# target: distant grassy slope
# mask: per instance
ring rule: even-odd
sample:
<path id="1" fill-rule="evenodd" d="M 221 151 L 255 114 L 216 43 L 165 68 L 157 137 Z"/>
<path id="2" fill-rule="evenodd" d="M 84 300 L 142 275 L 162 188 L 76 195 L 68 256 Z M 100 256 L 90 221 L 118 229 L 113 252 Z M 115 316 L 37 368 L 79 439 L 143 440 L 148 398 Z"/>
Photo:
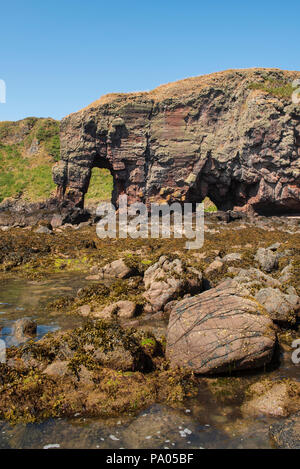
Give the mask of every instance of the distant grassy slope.
<path id="1" fill-rule="evenodd" d="M 60 150 L 59 133 L 59 124 L 56 120 L 48 119 L 27 118 L 17 122 L 0 122 L 0 202 L 6 198 L 20 195 L 27 200 L 32 201 L 43 200 L 50 196 L 55 187 L 52 180 L 51 169 L 55 161 L 59 159 Z"/>
<path id="2" fill-rule="evenodd" d="M 52 166 L 60 157 L 59 122 L 52 119 L 42 119 L 30 117 L 17 122 L 0 122 L 0 202 L 7 198 L 19 195 L 29 202 L 44 200 L 56 189 L 52 179 Z M 112 177 L 107 170 L 94 169 L 87 197 L 88 201 L 110 200 L 112 188 Z"/>

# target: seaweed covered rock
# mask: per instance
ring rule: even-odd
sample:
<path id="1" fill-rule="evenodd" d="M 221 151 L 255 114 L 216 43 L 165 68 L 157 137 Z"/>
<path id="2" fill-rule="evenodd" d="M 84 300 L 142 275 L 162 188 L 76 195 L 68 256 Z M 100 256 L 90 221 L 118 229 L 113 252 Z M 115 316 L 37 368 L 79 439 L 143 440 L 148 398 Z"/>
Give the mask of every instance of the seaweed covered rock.
<path id="1" fill-rule="evenodd" d="M 124 319 L 129 319 L 134 317 L 136 313 L 137 307 L 136 303 L 132 301 L 126 300 L 120 300 L 104 307 L 101 311 L 96 311 L 92 313 L 93 317 L 98 318 L 111 318 L 115 316 Z"/>
<path id="2" fill-rule="evenodd" d="M 136 331 L 135 329 L 123 329 L 116 320 L 109 321 L 97 320 L 95 321 L 88 321 L 83 326 L 67 332 L 46 336 L 41 340 L 35 343 L 31 343 L 19 350 L 18 354 L 22 360 L 36 360 L 39 364 L 39 368 L 44 369 L 54 362 L 63 364 L 76 372 L 80 369 L 81 365 L 88 365 L 92 368 L 104 367 L 122 371 L 148 371 L 154 368 L 151 357 L 145 351 L 142 346 L 142 341 L 145 333 Z M 35 362 L 29 361 L 29 365 Z"/>
<path id="3" fill-rule="evenodd" d="M 263 381 L 255 383 L 248 391 L 249 397 L 242 406 L 242 413 L 247 416 L 256 416 L 254 417 L 265 415 L 273 417 L 287 417 L 291 413 L 300 410 L 300 383 L 295 381 L 287 380 L 275 381 L 264 379 Z"/>
<path id="4" fill-rule="evenodd" d="M 166 354 L 172 366 L 178 366 L 187 368 L 201 374 L 209 374 L 256 368 L 263 366 L 271 361 L 275 345 L 275 333 L 272 321 L 262 313 L 260 305 L 253 299 L 249 298 L 246 291 L 234 280 L 228 279 L 218 286 L 199 295 L 179 301 L 172 310 L 168 327 Z"/>
<path id="5" fill-rule="evenodd" d="M 255 256 L 255 260 L 257 261 L 259 265 L 264 271 L 269 273 L 278 268 L 278 262 L 279 258 L 278 254 L 271 249 L 259 248 Z"/>
<path id="6" fill-rule="evenodd" d="M 24 347 L 8 349 L 8 360 L 6 364 L 0 364 L 0 420 L 6 419 L 12 422 L 33 422 L 52 417 L 73 416 L 78 412 L 82 415 L 91 417 L 96 416 L 106 417 L 135 412 L 156 402 L 178 402 L 196 392 L 195 380 L 189 371 L 179 370 L 169 370 L 164 359 L 162 343 L 149 332 L 132 329 L 124 329 L 115 321 L 96 321 L 71 331 L 50 334 L 37 342 L 29 342 Z"/>
<path id="7" fill-rule="evenodd" d="M 243 268 L 239 269 L 233 268 L 229 268 L 229 272 L 234 275 L 234 279 L 237 283 L 241 284 L 245 287 L 251 292 L 258 290 L 263 287 L 269 287 L 280 288 L 281 284 L 278 280 L 273 278 L 272 276 L 265 273 L 256 268 L 251 267 L 247 269 Z"/>
<path id="8" fill-rule="evenodd" d="M 160 311 L 168 302 L 177 298 L 184 293 L 195 293 L 201 291 L 202 287 L 202 273 L 194 268 L 185 266 L 180 259 L 171 259 L 166 256 L 162 256 L 156 263 L 148 268 L 144 275 L 144 282 L 146 291 L 143 295 L 151 305 L 154 312 Z"/>
<path id="9" fill-rule="evenodd" d="M 269 430 L 270 438 L 277 448 L 284 449 L 300 449 L 300 411 L 298 413 L 286 419 L 281 422 L 271 425 Z"/>

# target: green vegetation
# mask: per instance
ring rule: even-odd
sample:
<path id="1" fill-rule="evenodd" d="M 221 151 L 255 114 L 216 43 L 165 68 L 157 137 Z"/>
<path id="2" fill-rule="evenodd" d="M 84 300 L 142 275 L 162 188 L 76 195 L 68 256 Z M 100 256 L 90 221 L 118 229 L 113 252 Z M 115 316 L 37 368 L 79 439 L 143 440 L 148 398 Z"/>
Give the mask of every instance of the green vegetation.
<path id="1" fill-rule="evenodd" d="M 51 119 L 46 119 L 39 122 L 38 128 L 36 133 L 36 137 L 39 143 L 44 143 L 46 150 L 49 154 L 55 161 L 58 161 L 60 157 L 60 148 L 59 127 L 59 123 Z"/>
<path id="2" fill-rule="evenodd" d="M 52 166 L 59 158 L 60 151 L 59 132 L 59 123 L 51 119 L 39 119 L 32 117 L 16 122 L 0 122 L 0 202 L 9 197 L 22 196 L 27 200 L 32 201 L 43 200 L 50 196 L 56 185 L 52 182 Z"/>
<path id="3" fill-rule="evenodd" d="M 55 186 L 52 180 L 51 169 L 51 164 L 43 163 L 32 168 L 30 159 L 22 157 L 22 146 L 18 145 L 0 145 L 0 203 L 4 198 L 25 194 L 27 199 L 34 200 L 42 199 L 49 196 L 54 189 Z"/>
<path id="4" fill-rule="evenodd" d="M 104 200 L 111 200 L 111 195 L 113 188 L 113 178 L 109 170 L 103 169 L 94 168 L 92 172 L 92 176 L 91 178 L 88 192 L 86 196 L 87 201 L 95 200 L 99 201 Z"/>
<path id="5" fill-rule="evenodd" d="M 206 197 L 203 201 L 204 205 L 204 211 L 207 212 L 216 212 L 218 210 L 216 205 L 208 198 L 210 197 Z"/>
<path id="6" fill-rule="evenodd" d="M 291 98 L 291 97 L 294 90 L 291 83 L 283 80 L 278 80 L 268 79 L 263 82 L 257 83 L 252 83 L 249 85 L 249 89 L 254 90 L 261 90 L 266 92 L 267 93 L 280 98 L 286 98 L 284 99 Z"/>
<path id="7" fill-rule="evenodd" d="M 52 165 L 60 159 L 60 152 L 59 122 L 49 118 L 41 119 L 30 117 L 17 122 L 0 122 L 0 202 L 9 197 L 21 196 L 26 200 L 32 202 L 48 198 L 55 188 L 52 178 Z M 105 169 L 94 168 L 87 197 L 88 201 L 110 200 L 113 187 L 113 179 L 109 171 Z"/>

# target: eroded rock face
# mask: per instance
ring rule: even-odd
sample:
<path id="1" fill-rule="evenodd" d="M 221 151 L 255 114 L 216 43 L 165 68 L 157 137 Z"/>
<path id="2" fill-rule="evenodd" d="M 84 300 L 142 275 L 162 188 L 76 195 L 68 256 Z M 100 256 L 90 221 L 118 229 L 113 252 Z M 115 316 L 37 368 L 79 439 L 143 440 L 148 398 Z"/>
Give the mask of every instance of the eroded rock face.
<path id="1" fill-rule="evenodd" d="M 222 210 L 233 209 L 243 211 L 255 211 L 268 214 L 282 211 L 300 212 L 299 166 L 300 146 L 300 106 L 292 103 L 292 98 L 283 98 L 256 88 L 271 82 L 291 87 L 291 82 L 300 77 L 300 73 L 263 69 L 253 69 L 222 72 L 202 77 L 192 78 L 162 86 L 150 92 L 106 95 L 86 108 L 63 119 L 61 125 L 61 160 L 53 169 L 54 180 L 58 187 L 57 196 L 61 202 L 82 207 L 93 167 L 109 168 L 114 178 L 113 203 L 117 202 L 120 195 L 126 192 L 130 203 L 137 201 L 149 203 L 153 201 L 201 201 L 207 195 Z"/>
<path id="2" fill-rule="evenodd" d="M 232 280 L 228 279 L 215 288 L 196 296 L 184 300 L 176 304 L 171 313 L 167 336 L 167 348 L 166 353 L 172 365 L 191 369 L 196 373 L 204 374 L 225 372 L 255 368 L 265 365 L 271 360 L 275 344 L 275 333 L 271 319 L 261 314 L 257 303 L 247 297 L 242 287 Z"/>

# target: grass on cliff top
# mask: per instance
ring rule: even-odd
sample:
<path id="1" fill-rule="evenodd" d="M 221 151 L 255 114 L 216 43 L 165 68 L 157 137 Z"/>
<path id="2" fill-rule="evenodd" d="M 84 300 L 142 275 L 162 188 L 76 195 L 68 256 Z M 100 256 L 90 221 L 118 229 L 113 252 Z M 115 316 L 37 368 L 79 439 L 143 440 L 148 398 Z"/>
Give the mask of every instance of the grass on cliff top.
<path id="1" fill-rule="evenodd" d="M 166 99 L 181 98 L 190 95 L 208 87 L 217 88 L 221 88 L 225 87 L 234 80 L 240 80 L 242 87 L 242 79 L 247 78 L 250 82 L 253 78 L 253 84 L 256 85 L 254 81 L 259 75 L 267 80 L 268 75 L 272 77 L 278 77 L 280 82 L 281 78 L 291 82 L 296 78 L 300 78 L 299 72 L 265 68 L 251 68 L 247 69 L 233 69 L 199 76 L 191 77 L 161 85 L 154 89 L 149 91 L 143 91 L 128 93 L 110 93 L 102 96 L 97 100 L 80 110 L 85 111 L 98 106 L 108 105 L 115 101 L 127 102 L 143 99 L 157 101 L 162 101 Z"/>
<path id="2" fill-rule="evenodd" d="M 295 90 L 292 86 L 292 83 L 284 81 L 267 79 L 266 81 L 258 83 L 252 83 L 249 85 L 249 89 L 254 90 L 260 90 L 277 97 L 287 99 L 291 99 L 292 95 Z"/>

